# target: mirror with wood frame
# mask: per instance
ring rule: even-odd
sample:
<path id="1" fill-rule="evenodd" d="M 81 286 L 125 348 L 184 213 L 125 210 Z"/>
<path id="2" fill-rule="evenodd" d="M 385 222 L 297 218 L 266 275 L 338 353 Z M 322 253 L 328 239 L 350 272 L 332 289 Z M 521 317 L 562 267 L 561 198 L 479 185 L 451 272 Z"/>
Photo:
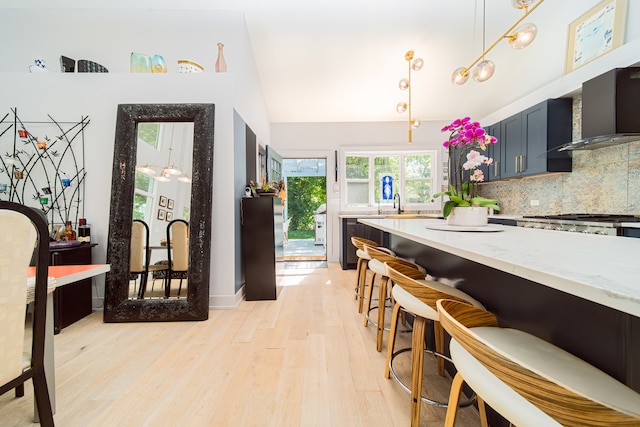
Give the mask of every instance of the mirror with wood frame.
<path id="1" fill-rule="evenodd" d="M 107 250 L 107 261 L 112 267 L 106 278 L 104 316 L 104 322 L 206 320 L 208 317 L 209 283 L 211 244 L 212 179 L 214 139 L 214 118 L 215 108 L 213 104 L 123 104 L 118 106 L 112 180 L 109 235 Z M 193 142 L 191 172 L 191 192 L 189 212 L 187 289 L 182 291 L 186 298 L 130 298 L 130 270 L 129 266 L 134 204 L 136 165 L 138 150 L 138 129 L 141 123 L 180 123 L 193 122 Z"/>

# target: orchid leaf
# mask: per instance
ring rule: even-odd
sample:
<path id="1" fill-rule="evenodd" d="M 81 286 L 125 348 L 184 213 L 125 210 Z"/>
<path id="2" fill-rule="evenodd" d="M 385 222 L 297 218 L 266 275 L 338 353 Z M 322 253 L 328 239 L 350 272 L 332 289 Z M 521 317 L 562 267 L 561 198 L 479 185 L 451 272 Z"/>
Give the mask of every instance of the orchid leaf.
<path id="1" fill-rule="evenodd" d="M 444 218 L 447 218 L 452 211 L 455 206 L 456 208 L 456 203 L 452 201 L 446 201 L 443 208 L 443 214 Z"/>

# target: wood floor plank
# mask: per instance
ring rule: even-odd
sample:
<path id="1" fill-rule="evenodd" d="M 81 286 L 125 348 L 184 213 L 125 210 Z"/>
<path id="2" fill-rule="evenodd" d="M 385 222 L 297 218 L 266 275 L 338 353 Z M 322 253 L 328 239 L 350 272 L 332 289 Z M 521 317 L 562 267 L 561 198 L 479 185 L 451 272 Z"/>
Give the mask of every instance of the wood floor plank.
<path id="1" fill-rule="evenodd" d="M 355 270 L 344 271 L 335 263 L 329 263 L 328 268 L 306 269 L 278 269 L 279 292 L 277 301 L 244 301 L 234 310 L 211 310 L 208 321 L 196 322 L 104 324 L 101 313 L 95 313 L 68 327 L 55 337 L 57 396 L 56 424 L 63 427 L 216 426 L 226 427 L 265 426 L 355 426 L 372 427 L 405 426 L 409 424 L 409 395 L 394 381 L 383 377 L 387 334 L 383 353 L 375 350 L 376 330 L 371 326 L 364 328 L 353 294 Z M 0 426 L 24 427 L 33 425 L 33 390 L 29 381 L 24 398 L 16 399 L 11 392 L 0 397 Z M 429 357 L 425 357 L 425 392 L 446 397 L 451 379 L 438 377 Z M 424 404 L 422 408 L 422 425 L 443 425 L 445 410 Z M 456 426 L 463 427 L 480 425 L 474 407 L 461 410 Z M 400 348 L 410 343 L 410 334 L 400 334 L 397 341 Z M 411 366 L 408 362 L 399 364 L 399 370 Z"/>

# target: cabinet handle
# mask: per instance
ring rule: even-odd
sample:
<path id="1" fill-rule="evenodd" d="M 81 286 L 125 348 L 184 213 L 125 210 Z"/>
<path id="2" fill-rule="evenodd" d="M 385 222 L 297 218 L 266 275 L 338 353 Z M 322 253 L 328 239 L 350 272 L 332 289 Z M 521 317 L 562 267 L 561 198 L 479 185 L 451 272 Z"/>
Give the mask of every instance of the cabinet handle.
<path id="1" fill-rule="evenodd" d="M 500 175 L 499 161 L 495 161 L 497 162 L 494 162 L 494 176 L 499 177 Z"/>
<path id="2" fill-rule="evenodd" d="M 515 173 L 518 173 L 519 172 L 518 165 L 519 157 L 521 156 L 516 156 L 515 161 L 515 165 L 514 170 L 515 168 Z"/>
<path id="3" fill-rule="evenodd" d="M 524 163 L 526 155 L 521 155 L 520 168 L 521 169 L 520 172 L 523 173 L 524 173 L 525 169 L 526 169 L 524 165 L 526 164 Z"/>

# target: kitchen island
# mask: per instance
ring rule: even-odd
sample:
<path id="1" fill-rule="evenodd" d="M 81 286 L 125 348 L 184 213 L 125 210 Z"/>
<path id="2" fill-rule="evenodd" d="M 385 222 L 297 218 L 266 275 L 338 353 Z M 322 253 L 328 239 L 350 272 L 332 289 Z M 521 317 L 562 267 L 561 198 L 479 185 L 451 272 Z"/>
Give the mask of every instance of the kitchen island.
<path id="1" fill-rule="evenodd" d="M 490 224 L 492 232 L 461 232 L 430 229 L 444 225 L 446 221 L 434 219 L 360 219 L 362 223 L 388 233 L 389 247 L 400 256 L 413 259 L 438 280 L 452 284 L 471 295 L 497 316 L 501 325 L 521 329 L 540 337 L 578 356 L 634 389 L 640 392 L 640 239 L 531 229 Z"/>

